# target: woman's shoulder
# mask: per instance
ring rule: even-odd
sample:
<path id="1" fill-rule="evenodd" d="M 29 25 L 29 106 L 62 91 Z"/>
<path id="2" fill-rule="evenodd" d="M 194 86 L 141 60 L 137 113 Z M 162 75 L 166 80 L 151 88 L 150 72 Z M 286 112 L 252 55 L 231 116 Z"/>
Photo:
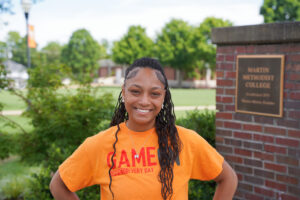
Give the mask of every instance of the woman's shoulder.
<path id="1" fill-rule="evenodd" d="M 116 130 L 117 132 L 117 126 L 111 126 L 113 127 L 109 127 L 109 128 L 99 132 L 96 134 L 87 138 L 85 142 L 89 144 L 90 145 L 94 144 L 99 145 L 99 143 L 106 143 L 114 140 L 115 135 L 114 137 Z"/>
<path id="2" fill-rule="evenodd" d="M 194 130 L 190 129 L 177 125 L 176 126 L 177 130 L 179 135 L 188 136 L 192 137 L 196 135 L 198 135 Z"/>
<path id="3" fill-rule="evenodd" d="M 204 138 L 195 131 L 191 129 L 186 128 L 181 126 L 176 125 L 176 126 L 178 133 L 179 136 L 182 141 L 188 141 L 189 143 L 191 142 L 197 144 L 198 142 L 202 142 L 205 141 Z"/>

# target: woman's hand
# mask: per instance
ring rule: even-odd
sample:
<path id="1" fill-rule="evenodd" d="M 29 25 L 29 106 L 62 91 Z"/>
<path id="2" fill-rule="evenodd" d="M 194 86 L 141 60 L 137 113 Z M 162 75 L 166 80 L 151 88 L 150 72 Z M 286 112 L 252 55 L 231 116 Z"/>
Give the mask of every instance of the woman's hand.
<path id="1" fill-rule="evenodd" d="M 78 195 L 77 197 L 76 193 L 72 192 L 68 189 L 64 183 L 61 178 L 58 169 L 52 178 L 52 179 L 50 183 L 50 190 L 54 198 L 54 199 L 59 200 L 79 200 Z"/>
<path id="2" fill-rule="evenodd" d="M 217 182 L 217 187 L 215 192 L 213 200 L 232 200 L 233 197 L 237 187 L 238 181 L 236 173 L 234 171 L 226 161 L 224 160 L 222 167 L 223 169 L 220 175 L 213 180 Z"/>

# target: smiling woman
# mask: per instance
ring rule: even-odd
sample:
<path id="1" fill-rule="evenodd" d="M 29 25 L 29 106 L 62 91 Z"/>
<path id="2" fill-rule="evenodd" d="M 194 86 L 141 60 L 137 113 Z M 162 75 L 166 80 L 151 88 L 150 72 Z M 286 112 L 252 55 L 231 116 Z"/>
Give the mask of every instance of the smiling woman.
<path id="1" fill-rule="evenodd" d="M 130 118 L 127 123 L 128 128 L 138 131 L 144 131 L 154 127 L 156 117 L 160 111 L 163 106 L 165 95 L 165 91 L 164 84 L 159 80 L 156 72 L 150 68 L 144 68 L 140 69 L 137 69 L 129 73 L 125 84 L 122 88 L 122 95 L 125 103 L 125 107 L 128 114 Z M 144 78 L 147 77 L 147 79 Z"/>
<path id="2" fill-rule="evenodd" d="M 50 185 L 50 189 L 55 199 L 79 199 L 74 192 L 85 187 L 97 184 L 101 186 L 101 200 L 113 199 L 120 200 L 126 199 L 161 200 L 173 199 L 178 200 L 188 200 L 188 183 L 190 179 L 207 180 L 215 180 L 218 184 L 214 198 L 223 200 L 232 199 L 237 185 L 237 179 L 235 173 L 220 154 L 199 135 L 194 131 L 175 125 L 174 107 L 165 74 L 160 64 L 157 60 L 149 58 L 142 58 L 137 60 L 126 70 L 124 84 L 120 93 L 111 123 L 110 128 L 86 139 L 82 145 L 65 161 L 61 165 L 53 177 Z"/>

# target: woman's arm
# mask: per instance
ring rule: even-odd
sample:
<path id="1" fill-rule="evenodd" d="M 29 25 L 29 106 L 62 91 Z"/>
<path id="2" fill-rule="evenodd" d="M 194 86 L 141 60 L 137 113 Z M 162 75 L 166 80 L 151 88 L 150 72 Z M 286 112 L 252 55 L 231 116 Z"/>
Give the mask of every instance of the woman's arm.
<path id="1" fill-rule="evenodd" d="M 217 182 L 217 187 L 215 192 L 213 200 L 232 200 L 233 197 L 237 187 L 238 181 L 236 174 L 234 171 L 226 161 L 224 160 L 222 167 L 223 169 L 221 173 L 218 177 L 213 180 Z"/>
<path id="2" fill-rule="evenodd" d="M 50 183 L 50 190 L 54 198 L 54 199 L 59 200 L 79 200 L 78 195 L 77 197 L 76 193 L 72 192 L 68 189 L 64 183 L 61 178 L 58 169 L 52 178 L 52 179 Z"/>

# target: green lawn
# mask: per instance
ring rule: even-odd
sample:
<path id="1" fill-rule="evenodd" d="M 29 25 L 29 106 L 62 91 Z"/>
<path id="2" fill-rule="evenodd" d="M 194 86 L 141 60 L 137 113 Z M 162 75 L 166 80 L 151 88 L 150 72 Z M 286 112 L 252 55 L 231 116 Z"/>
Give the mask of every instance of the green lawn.
<path id="1" fill-rule="evenodd" d="M 33 128 L 31 124 L 30 123 L 30 119 L 27 118 L 23 116 L 5 116 L 11 120 L 16 122 L 21 125 L 24 130 L 28 132 L 32 130 Z M 7 124 L 7 120 L 3 119 L 0 118 L 0 131 L 6 132 L 12 134 L 14 134 L 22 132 L 22 130 L 17 126 L 12 127 L 8 125 Z"/>
<path id="2" fill-rule="evenodd" d="M 39 170 L 39 167 L 33 167 L 25 164 L 21 162 L 19 157 L 15 156 L 11 156 L 9 159 L 2 161 L 0 161 L 0 180 L 5 179 L 10 177 L 15 176 L 26 174 L 30 175 L 31 173 L 36 172 Z"/>
<path id="3" fill-rule="evenodd" d="M 4 106 L 3 110 L 22 110 L 26 108 L 26 106 L 22 99 L 14 95 L 9 92 L 4 90 L 0 90 L 0 101 Z M 25 94 L 25 92 L 27 91 L 23 90 L 23 94 Z"/>
<path id="4" fill-rule="evenodd" d="M 173 102 L 175 106 L 189 106 L 210 105 L 215 105 L 215 99 L 216 93 L 214 89 L 171 89 L 171 93 Z M 4 106 L 3 110 L 22 110 L 26 109 L 26 106 L 20 98 L 7 92 L 2 90 L 1 92 L 0 90 L 0 101 Z M 106 92 L 111 92 L 116 100 L 121 90 L 121 88 L 119 87 L 100 87 L 99 92 L 96 94 L 102 94 Z M 61 89 L 61 93 L 67 92 L 66 89 Z M 75 92 L 75 89 L 71 89 L 68 91 L 72 92 Z M 23 93 L 27 92 L 24 89 Z"/>

